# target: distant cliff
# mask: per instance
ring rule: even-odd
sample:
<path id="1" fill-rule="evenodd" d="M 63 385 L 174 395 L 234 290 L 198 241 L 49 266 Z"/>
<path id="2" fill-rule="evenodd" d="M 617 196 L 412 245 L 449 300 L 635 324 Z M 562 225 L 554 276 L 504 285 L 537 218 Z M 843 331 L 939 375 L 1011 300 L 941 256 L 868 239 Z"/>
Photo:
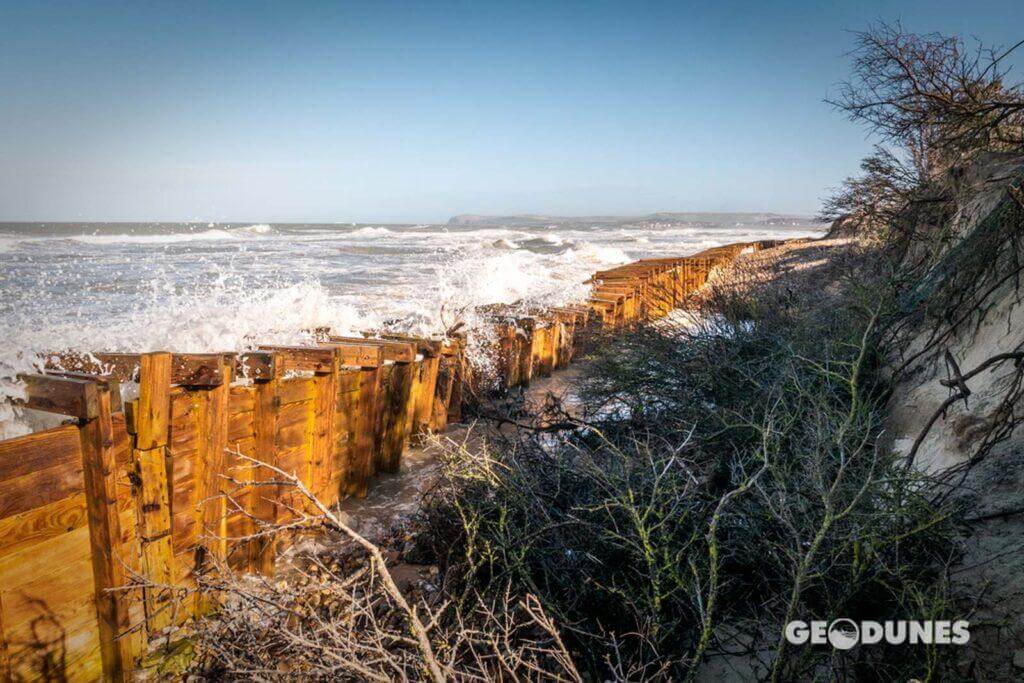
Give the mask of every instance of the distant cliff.
<path id="1" fill-rule="evenodd" d="M 724 224 L 798 226 L 818 225 L 819 223 L 809 216 L 782 214 L 767 212 L 658 212 L 644 215 L 628 216 L 594 215 L 590 216 L 557 216 L 538 214 L 500 215 L 461 214 L 451 217 L 447 223 L 453 226 L 501 225 L 540 226 L 558 224 L 618 225 L 634 223 L 680 223 L 718 225 Z"/>

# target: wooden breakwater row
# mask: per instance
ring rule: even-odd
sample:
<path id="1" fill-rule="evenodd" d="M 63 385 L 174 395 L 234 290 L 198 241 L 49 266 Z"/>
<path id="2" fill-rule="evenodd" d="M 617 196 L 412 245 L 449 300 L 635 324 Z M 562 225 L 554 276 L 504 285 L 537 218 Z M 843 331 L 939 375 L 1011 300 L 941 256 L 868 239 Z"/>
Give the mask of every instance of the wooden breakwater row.
<path id="1" fill-rule="evenodd" d="M 269 346 L 244 354 L 58 354 L 48 359 L 46 372 L 25 377 L 25 407 L 74 418 L 68 424 L 0 443 L 0 678 L 125 679 L 137 668 L 150 639 L 212 607 L 178 589 L 193 586 L 215 559 L 240 570 L 272 575 L 282 540 L 259 531 L 294 519 L 306 506 L 291 487 L 277 485 L 267 468 L 255 467 L 248 458 L 270 463 L 297 476 L 325 503 L 365 493 L 375 472 L 396 472 L 407 442 L 460 419 L 464 388 L 473 383 L 464 335 L 433 339 L 382 333 L 367 337 L 338 337 L 323 331 L 317 344 L 299 347 Z M 490 306 L 483 311 L 496 325 L 490 366 L 501 387 L 521 386 L 572 361 L 581 331 L 593 324 L 616 326 L 664 315 L 701 285 L 712 268 L 759 244 L 726 247 L 685 258 L 643 261 L 595 274 L 592 298 L 585 305 L 529 310 Z M 122 385 L 138 388 L 136 398 L 122 399 Z"/>

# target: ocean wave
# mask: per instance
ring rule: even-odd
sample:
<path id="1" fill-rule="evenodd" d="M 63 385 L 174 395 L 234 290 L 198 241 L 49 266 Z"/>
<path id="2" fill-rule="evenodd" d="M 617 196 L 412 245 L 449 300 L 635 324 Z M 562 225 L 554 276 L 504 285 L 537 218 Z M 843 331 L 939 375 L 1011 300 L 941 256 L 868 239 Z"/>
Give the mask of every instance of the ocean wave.
<path id="1" fill-rule="evenodd" d="M 100 245 L 123 244 L 169 244 L 202 241 L 235 240 L 239 237 L 231 231 L 220 229 L 210 229 L 200 232 L 186 232 L 153 234 L 132 234 L 86 235 L 70 236 L 70 240 L 86 244 Z"/>
<path id="2" fill-rule="evenodd" d="M 0 233 L 0 285 L 8 304 L 0 328 L 0 403 L 17 388 L 1 381 L 32 370 L 36 353 L 66 349 L 138 352 L 159 349 L 180 352 L 240 351 L 265 343 L 301 344 L 313 341 L 309 330 L 327 325 L 343 335 L 394 321 L 413 334 L 438 334 L 458 320 L 465 321 L 473 346 L 485 344 L 493 328 L 474 309 L 485 304 L 557 305 L 585 300 L 590 287 L 584 283 L 593 272 L 640 258 L 688 253 L 735 240 L 736 227 L 724 229 L 709 237 L 705 228 L 674 226 L 683 235 L 671 240 L 672 230 L 604 230 L 497 227 L 469 230 L 415 226 L 348 226 L 311 230 L 256 224 L 223 228 L 201 226 L 190 232 L 186 226 L 142 226 L 130 234 L 127 226 L 107 227 L 127 234 L 84 234 L 93 228 L 78 224 L 56 234 Z M 793 235 L 793 231 L 744 229 L 750 240 Z M 209 241 L 215 247 L 162 249 L 151 245 Z M 22 251 L 46 268 L 23 267 Z M 18 419 L 0 411 L 0 430 Z M 226 245 L 263 245 L 252 249 L 215 248 L 218 241 Z M 77 243 L 90 244 L 89 258 L 80 258 Z"/>
<path id="3" fill-rule="evenodd" d="M 233 229 L 232 233 L 243 233 L 257 235 L 263 235 L 272 234 L 276 232 L 272 226 L 268 224 L 255 224 L 244 227 Z"/>
<path id="4" fill-rule="evenodd" d="M 367 226 L 355 230 L 351 232 L 345 233 L 341 236 L 348 237 L 380 237 L 395 234 L 391 229 L 383 227 Z"/>
<path id="5" fill-rule="evenodd" d="M 622 264 L 630 261 L 631 257 L 626 251 L 619 247 L 602 245 L 596 245 L 588 242 L 584 242 L 572 250 L 573 255 L 581 258 L 589 264 L 600 266 L 606 266 Z"/>

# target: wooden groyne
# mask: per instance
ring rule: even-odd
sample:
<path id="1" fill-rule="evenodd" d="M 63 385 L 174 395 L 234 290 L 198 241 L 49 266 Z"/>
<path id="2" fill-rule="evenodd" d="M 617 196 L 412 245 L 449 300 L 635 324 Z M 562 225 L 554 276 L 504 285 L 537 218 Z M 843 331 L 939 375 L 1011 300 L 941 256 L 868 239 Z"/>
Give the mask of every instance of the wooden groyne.
<path id="1" fill-rule="evenodd" d="M 365 494 L 377 472 L 396 472 L 409 442 L 461 420 L 464 390 L 473 381 L 464 334 L 428 339 L 380 331 L 361 337 L 338 337 L 325 330 L 310 346 L 266 346 L 247 353 L 175 354 L 166 352 L 57 354 L 47 359 L 44 373 L 24 376 L 24 407 L 73 418 L 68 424 L 0 443 L 0 681 L 15 677 L 78 680 L 124 680 L 138 667 L 151 639 L 212 607 L 195 597 L 180 598 L 217 559 L 238 570 L 271 576 L 283 539 L 259 531 L 294 520 L 306 503 L 252 460 L 268 463 L 295 475 L 325 503 Z M 499 389 L 524 385 L 572 362 L 581 332 L 591 325 L 618 327 L 662 316 L 685 303 L 714 269 L 744 252 L 777 245 L 775 241 L 718 247 L 686 258 L 644 260 L 594 274 L 591 299 L 576 306 L 527 309 L 497 305 L 480 311 L 496 326 L 490 352 L 491 386 Z"/>

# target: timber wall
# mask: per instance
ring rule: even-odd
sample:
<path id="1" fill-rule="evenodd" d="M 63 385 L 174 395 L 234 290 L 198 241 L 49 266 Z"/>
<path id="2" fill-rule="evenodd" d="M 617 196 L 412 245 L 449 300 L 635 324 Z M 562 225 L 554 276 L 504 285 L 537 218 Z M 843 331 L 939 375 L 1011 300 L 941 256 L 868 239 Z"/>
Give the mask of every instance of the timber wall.
<path id="1" fill-rule="evenodd" d="M 272 474 L 246 458 L 267 462 L 295 475 L 325 503 L 365 494 L 376 472 L 397 472 L 407 443 L 460 420 L 465 388 L 472 384 L 464 335 L 432 340 L 384 333 L 371 338 L 337 337 L 323 331 L 317 345 L 304 347 L 268 346 L 246 354 L 60 354 L 48 359 L 45 373 L 22 377 L 26 390 L 25 407 L 73 417 L 73 423 L 0 443 L 0 679 L 124 680 L 138 667 L 149 639 L 213 607 L 181 598 L 217 558 L 238 570 L 271 576 L 281 541 L 259 534 L 264 525 L 287 523 L 305 504 L 292 488 L 275 485 Z M 486 348 L 499 390 L 524 385 L 572 362 L 581 332 L 589 325 L 616 327 L 662 316 L 685 303 L 715 269 L 742 252 L 777 245 L 777 241 L 714 248 L 690 257 L 641 261 L 594 274 L 591 298 L 577 306 L 532 310 L 496 305 L 482 310 L 495 324 L 494 341 Z M 122 403 L 121 384 L 138 384 L 138 397 Z"/>

